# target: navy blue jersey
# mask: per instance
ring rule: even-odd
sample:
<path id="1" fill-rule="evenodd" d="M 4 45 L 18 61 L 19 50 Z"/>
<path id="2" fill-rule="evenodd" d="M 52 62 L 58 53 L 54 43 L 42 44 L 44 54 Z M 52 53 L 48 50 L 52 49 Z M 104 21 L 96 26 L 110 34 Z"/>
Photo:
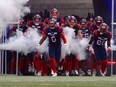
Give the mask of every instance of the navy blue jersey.
<path id="1" fill-rule="evenodd" d="M 105 42 L 109 39 L 111 39 L 112 35 L 110 32 L 108 32 L 104 34 L 101 35 L 99 30 L 95 30 L 97 31 L 93 31 L 95 32 L 93 33 L 95 38 L 94 37 L 94 42 L 93 47 L 105 47 Z"/>
<path id="2" fill-rule="evenodd" d="M 19 26 L 19 31 L 22 31 L 23 33 L 26 32 L 27 27 L 23 24 Z"/>
<path id="3" fill-rule="evenodd" d="M 27 25 L 30 27 L 32 27 L 34 30 L 34 28 L 38 29 L 38 33 L 42 33 L 43 30 L 45 26 L 45 24 L 41 22 L 39 25 L 37 25 L 32 21 L 28 21 Z"/>
<path id="4" fill-rule="evenodd" d="M 61 39 L 60 35 L 62 32 L 63 31 L 61 27 L 56 27 L 55 29 L 47 28 L 44 30 L 44 33 L 48 36 L 49 40 L 49 46 L 52 46 L 61 47 Z"/>
<path id="5" fill-rule="evenodd" d="M 80 28 L 80 32 L 81 32 L 84 38 L 89 38 L 90 34 L 90 30 L 89 27 L 87 27 L 84 29 Z"/>

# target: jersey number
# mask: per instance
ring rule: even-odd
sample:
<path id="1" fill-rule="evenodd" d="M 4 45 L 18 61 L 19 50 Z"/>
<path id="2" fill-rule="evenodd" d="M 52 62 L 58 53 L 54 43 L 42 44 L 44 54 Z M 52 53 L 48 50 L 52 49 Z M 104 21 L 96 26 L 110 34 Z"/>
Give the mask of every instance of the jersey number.
<path id="1" fill-rule="evenodd" d="M 97 45 L 104 45 L 105 41 L 97 40 Z"/>
<path id="2" fill-rule="evenodd" d="M 56 37 L 54 36 L 51 37 L 52 42 L 56 42 Z"/>

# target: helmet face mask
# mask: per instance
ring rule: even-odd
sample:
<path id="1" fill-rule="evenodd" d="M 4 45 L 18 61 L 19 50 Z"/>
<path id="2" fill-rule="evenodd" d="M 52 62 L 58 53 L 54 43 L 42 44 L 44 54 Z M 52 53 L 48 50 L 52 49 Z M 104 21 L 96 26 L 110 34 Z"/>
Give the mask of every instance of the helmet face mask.
<path id="1" fill-rule="evenodd" d="M 96 18 L 95 16 L 95 24 L 98 26 L 100 26 L 101 23 L 103 23 L 103 18 L 101 16 L 97 16 Z"/>
<path id="2" fill-rule="evenodd" d="M 96 22 L 96 25 L 99 26 L 101 26 L 99 25 L 103 22 Z"/>
<path id="3" fill-rule="evenodd" d="M 108 30 L 109 26 L 105 23 L 101 23 L 103 24 L 100 24 L 100 34 L 105 34 Z"/>
<path id="4" fill-rule="evenodd" d="M 81 21 L 81 25 L 82 29 L 85 29 L 87 26 L 87 20 L 83 18 Z"/>
<path id="5" fill-rule="evenodd" d="M 33 17 L 33 20 L 36 25 L 37 24 L 41 22 L 41 16 L 37 14 Z"/>
<path id="6" fill-rule="evenodd" d="M 49 27 L 55 27 L 56 25 L 56 20 L 54 19 L 50 19 L 49 22 Z"/>
<path id="7" fill-rule="evenodd" d="M 77 21 L 75 17 L 74 16 L 70 16 L 69 18 L 68 16 L 68 23 L 71 28 L 74 27 Z"/>
<path id="8" fill-rule="evenodd" d="M 69 22 L 69 25 L 71 28 L 75 26 L 75 22 Z"/>

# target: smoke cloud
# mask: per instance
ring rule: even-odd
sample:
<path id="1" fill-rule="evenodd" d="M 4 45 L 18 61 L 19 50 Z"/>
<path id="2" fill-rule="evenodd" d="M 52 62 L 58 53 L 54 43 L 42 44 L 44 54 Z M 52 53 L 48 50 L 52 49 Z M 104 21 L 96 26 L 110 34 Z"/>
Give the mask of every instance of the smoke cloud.
<path id="1" fill-rule="evenodd" d="M 40 38 L 41 40 L 41 35 L 38 34 L 36 29 L 29 28 L 28 30 L 29 31 L 23 34 L 21 31 L 20 32 L 17 28 L 16 35 L 10 38 L 6 43 L 2 44 L 0 44 L 0 49 L 7 50 L 14 50 L 19 52 L 23 52 L 26 56 L 26 54 L 34 51 L 37 51 L 36 47 L 39 42 Z M 44 53 L 42 52 L 47 52 L 48 51 L 47 48 L 48 47 L 47 42 L 49 41 L 46 40 L 41 46 L 39 50 L 39 52 Z"/>
<path id="2" fill-rule="evenodd" d="M 79 57 L 76 57 L 80 60 L 82 60 L 86 59 L 86 54 L 85 50 L 88 44 L 88 41 L 90 40 L 86 39 L 78 39 L 78 37 L 75 37 L 74 29 L 72 28 L 66 27 L 63 29 L 67 40 L 67 49 L 63 44 L 62 49 L 62 57 L 63 59 L 66 55 L 71 53 L 76 55 Z"/>
<path id="3" fill-rule="evenodd" d="M 36 29 L 32 29 L 30 28 L 27 30 L 29 31 L 24 34 L 20 31 L 19 32 L 17 28 L 16 35 L 10 38 L 6 43 L 2 44 L 0 44 L 0 49 L 9 50 L 14 50 L 19 52 L 23 52 L 26 56 L 26 54 L 32 52 L 36 50 L 36 47 L 41 38 L 41 35 L 38 34 Z M 88 44 L 88 40 L 86 39 L 84 39 L 80 40 L 76 38 L 78 37 L 75 37 L 74 29 L 67 27 L 63 29 L 65 30 L 64 31 L 67 41 L 67 46 L 62 45 L 62 53 L 61 51 L 62 55 L 61 54 L 62 58 L 65 58 L 66 55 L 72 53 L 76 55 L 78 55 L 78 59 L 80 60 L 84 60 L 86 58 L 85 55 L 86 57 L 85 48 L 86 48 Z M 44 43 L 40 46 L 39 51 L 39 52 L 43 53 L 44 52 L 48 52 L 48 40 L 46 39 Z"/>
<path id="4" fill-rule="evenodd" d="M 0 3 L 0 20 L 9 22 L 17 20 L 19 17 L 22 17 L 26 14 L 24 13 L 29 13 L 30 11 L 30 9 L 26 6 L 25 6 L 29 0 L 1 0 Z"/>
<path id="5" fill-rule="evenodd" d="M 26 5 L 29 0 L 0 0 L 0 36 L 2 36 L 2 32 L 4 32 L 5 31 L 7 26 L 9 22 L 18 22 L 18 20 L 19 18 L 24 16 L 25 14 L 30 12 L 30 8 L 26 6 Z"/>

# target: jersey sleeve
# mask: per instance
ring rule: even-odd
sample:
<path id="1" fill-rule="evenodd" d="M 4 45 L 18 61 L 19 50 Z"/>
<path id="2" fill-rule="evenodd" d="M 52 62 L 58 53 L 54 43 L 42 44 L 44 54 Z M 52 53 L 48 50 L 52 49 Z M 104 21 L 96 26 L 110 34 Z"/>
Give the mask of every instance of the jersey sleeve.
<path id="1" fill-rule="evenodd" d="M 42 33 L 42 35 L 47 35 L 47 32 L 45 28 Z"/>
<path id="2" fill-rule="evenodd" d="M 48 24 L 49 20 L 47 17 L 44 22 L 46 24 Z"/>
<path id="3" fill-rule="evenodd" d="M 90 25 L 90 30 L 93 31 L 94 31 L 93 27 L 94 26 Z"/>
<path id="4" fill-rule="evenodd" d="M 44 29 L 45 28 L 45 24 L 43 22 L 42 24 L 42 28 Z"/>
<path id="5" fill-rule="evenodd" d="M 96 37 L 98 36 L 98 30 L 96 30 L 93 32 L 93 36 Z"/>
<path id="6" fill-rule="evenodd" d="M 60 20 L 60 24 L 64 23 L 64 19 L 62 17 Z"/>
<path id="7" fill-rule="evenodd" d="M 31 21 L 28 21 L 27 24 L 28 27 L 31 27 Z"/>
<path id="8" fill-rule="evenodd" d="M 62 27 L 59 27 L 58 30 L 59 33 L 61 34 L 63 31 Z"/>
<path id="9" fill-rule="evenodd" d="M 112 37 L 112 33 L 110 31 L 109 33 L 109 39 L 113 38 Z"/>

